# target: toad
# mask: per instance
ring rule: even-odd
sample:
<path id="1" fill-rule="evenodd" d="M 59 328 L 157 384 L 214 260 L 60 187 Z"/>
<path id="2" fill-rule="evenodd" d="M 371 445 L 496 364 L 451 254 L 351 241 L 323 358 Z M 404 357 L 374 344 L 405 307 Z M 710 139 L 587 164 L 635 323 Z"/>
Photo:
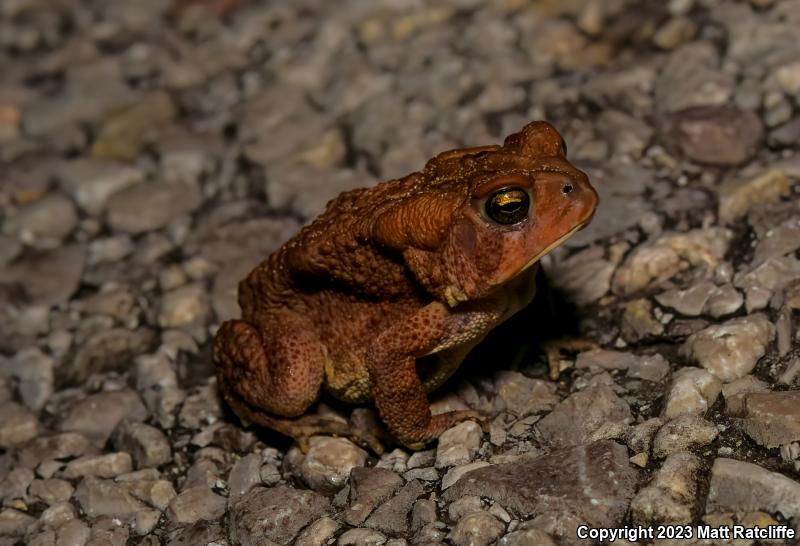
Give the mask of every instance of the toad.
<path id="1" fill-rule="evenodd" d="M 549 123 L 536 121 L 506 138 L 504 144 L 452 150 L 431 158 L 422 171 L 372 187 L 347 191 L 329 202 L 323 213 L 254 269 L 238 286 L 241 319 L 224 322 L 215 336 L 213 351 L 218 384 L 225 401 L 244 422 L 267 427 L 298 440 L 302 448 L 313 433 L 349 436 L 381 451 L 375 435 L 334 418 L 304 415 L 323 390 L 339 400 L 354 403 L 374 402 L 391 436 L 402 445 L 418 450 L 464 419 L 484 422 L 481 414 L 468 409 L 432 415 L 427 395 L 450 377 L 468 353 L 490 330 L 530 303 L 534 296 L 538 260 L 589 223 L 599 199 L 585 174 L 567 162 L 564 140 Z"/>

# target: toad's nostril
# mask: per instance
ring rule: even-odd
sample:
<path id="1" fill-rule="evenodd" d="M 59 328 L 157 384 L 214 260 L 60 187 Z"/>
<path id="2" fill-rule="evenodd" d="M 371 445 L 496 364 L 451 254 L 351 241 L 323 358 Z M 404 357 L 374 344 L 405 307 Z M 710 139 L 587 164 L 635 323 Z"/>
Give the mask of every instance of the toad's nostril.
<path id="1" fill-rule="evenodd" d="M 564 195 L 570 194 L 573 190 L 574 189 L 572 184 L 571 183 L 567 183 L 563 185 L 561 190 Z"/>

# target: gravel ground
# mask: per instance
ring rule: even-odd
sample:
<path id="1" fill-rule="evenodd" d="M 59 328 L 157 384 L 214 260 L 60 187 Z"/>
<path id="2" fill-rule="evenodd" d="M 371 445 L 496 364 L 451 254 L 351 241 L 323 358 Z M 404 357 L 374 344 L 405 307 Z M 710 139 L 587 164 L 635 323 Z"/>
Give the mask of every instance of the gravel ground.
<path id="1" fill-rule="evenodd" d="M 800 529 L 800 124 L 799 0 L 486 0 L 197 1 L 1 0 L 0 10 L 0 545 L 455 545 L 587 544 L 575 538 L 575 526 L 784 524 Z M 602 198 L 594 223 L 546 260 L 557 312 L 603 348 L 565 357 L 560 381 L 547 381 L 543 356 L 534 348 L 498 361 L 482 353 L 438 395 L 437 408 L 473 407 L 492 417 L 489 435 L 468 421 L 452 429 L 428 452 L 394 450 L 377 458 L 344 439 L 315 438 L 307 455 L 273 434 L 243 429 L 217 398 L 209 345 L 220 322 L 237 314 L 234 283 L 342 190 L 409 173 L 441 149 L 496 142 L 531 119 L 548 119 L 565 134 L 571 160 L 589 173 Z M 319 412 L 350 412 L 349 408 L 323 404 Z M 353 419 L 374 419 L 370 409 L 358 408 Z M 727 541 L 695 540 L 681 544 L 732 544 Z"/>

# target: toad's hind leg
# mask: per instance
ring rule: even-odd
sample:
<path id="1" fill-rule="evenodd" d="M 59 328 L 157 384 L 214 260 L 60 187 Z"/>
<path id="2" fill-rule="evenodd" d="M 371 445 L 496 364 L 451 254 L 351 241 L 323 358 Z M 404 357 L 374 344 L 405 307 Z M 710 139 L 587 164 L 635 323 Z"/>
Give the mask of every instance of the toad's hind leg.
<path id="1" fill-rule="evenodd" d="M 306 320 L 291 313 L 285 313 L 266 323 L 263 329 L 241 320 L 233 320 L 223 323 L 214 340 L 214 358 L 218 382 L 223 395 L 226 399 L 235 398 L 251 406 L 282 417 L 295 417 L 303 414 L 318 396 L 323 379 L 325 356 L 323 349 Z"/>
<path id="2" fill-rule="evenodd" d="M 288 313 L 268 323 L 264 331 L 268 331 L 270 336 L 263 336 L 258 328 L 245 321 L 235 320 L 224 322 L 215 338 L 213 351 L 218 385 L 224 398 L 236 415 L 246 423 L 269 428 L 294 439 L 305 452 L 308 448 L 308 439 L 315 434 L 346 436 L 365 445 L 377 453 L 381 453 L 383 449 L 376 437 L 365 431 L 356 430 L 348 423 L 324 416 L 301 416 L 318 397 L 323 379 L 326 355 L 322 345 L 315 337 L 312 326 L 303 318 Z"/>

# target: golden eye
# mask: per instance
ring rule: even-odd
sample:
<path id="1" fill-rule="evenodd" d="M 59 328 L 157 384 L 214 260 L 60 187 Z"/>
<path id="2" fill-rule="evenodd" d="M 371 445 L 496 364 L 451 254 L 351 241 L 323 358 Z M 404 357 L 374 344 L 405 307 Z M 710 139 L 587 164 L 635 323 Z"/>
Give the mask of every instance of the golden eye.
<path id="1" fill-rule="evenodd" d="M 485 207 L 485 213 L 492 220 L 500 224 L 509 225 L 518 223 L 527 217 L 530 205 L 530 199 L 527 193 L 521 189 L 513 188 L 504 188 L 492 194 L 487 201 Z"/>

